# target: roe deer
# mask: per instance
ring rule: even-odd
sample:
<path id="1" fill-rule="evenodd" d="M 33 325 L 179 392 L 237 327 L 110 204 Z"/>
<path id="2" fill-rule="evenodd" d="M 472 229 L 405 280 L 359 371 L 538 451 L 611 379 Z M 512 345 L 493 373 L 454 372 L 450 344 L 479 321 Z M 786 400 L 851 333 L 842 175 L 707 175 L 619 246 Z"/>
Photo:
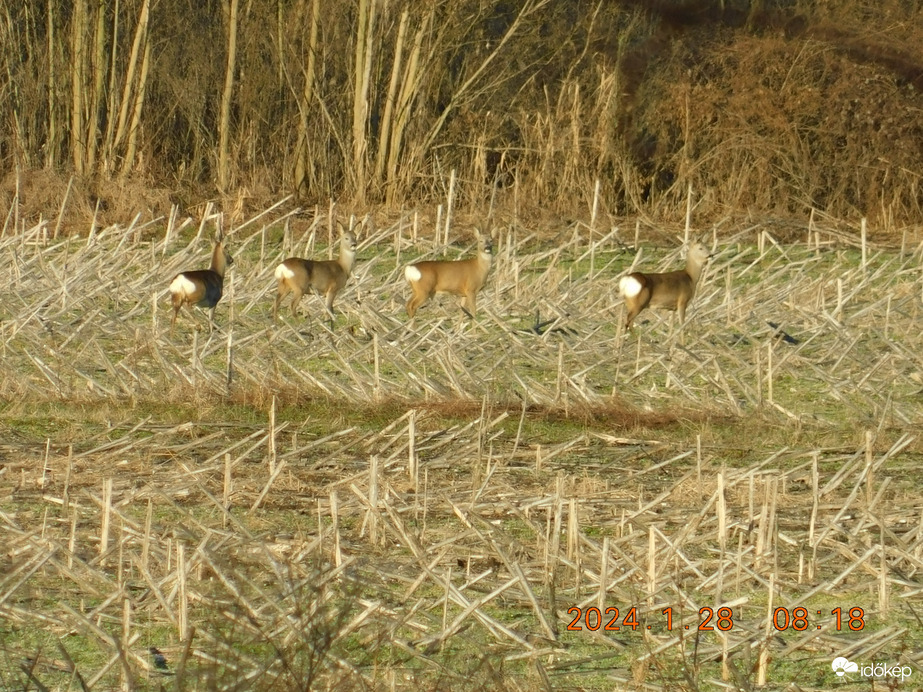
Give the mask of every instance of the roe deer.
<path id="1" fill-rule="evenodd" d="M 423 261 L 408 265 L 403 273 L 414 293 L 405 306 L 411 320 L 418 309 L 437 292 L 453 294 L 463 297 L 462 309 L 472 318 L 476 312 L 476 295 L 483 287 L 492 262 L 493 245 L 491 237 L 478 234 L 478 249 L 477 256 L 468 259 L 451 261 Z"/>
<path id="2" fill-rule="evenodd" d="M 688 249 L 685 269 L 663 273 L 649 273 L 635 272 L 622 278 L 619 283 L 619 292 L 624 299 L 627 311 L 626 329 L 631 329 L 633 321 L 642 310 L 649 306 L 677 311 L 681 328 L 684 323 L 686 308 L 692 299 L 703 268 L 711 256 L 710 250 L 701 242 L 695 241 Z"/>
<path id="3" fill-rule="evenodd" d="M 210 330 L 214 328 L 214 315 L 216 306 L 223 294 L 224 277 L 227 267 L 233 264 L 233 259 L 225 246 L 223 238 L 219 233 L 213 250 L 210 268 L 206 270 L 194 270 L 181 272 L 174 277 L 169 286 L 172 301 L 173 313 L 171 321 L 171 336 L 173 333 L 177 317 L 183 305 L 195 305 L 209 309 L 209 322 Z"/>
<path id="4" fill-rule="evenodd" d="M 283 298 L 289 293 L 293 295 L 291 303 L 293 317 L 297 317 L 297 307 L 303 295 L 311 289 L 325 296 L 326 309 L 332 322 L 334 318 L 333 305 L 335 296 L 345 285 L 351 273 L 356 255 L 357 243 L 355 235 L 348 231 L 342 234 L 340 241 L 340 252 L 338 260 L 311 260 L 294 257 L 284 260 L 275 270 L 275 277 L 278 281 L 278 291 L 273 308 L 273 320 L 277 319 L 278 309 Z"/>

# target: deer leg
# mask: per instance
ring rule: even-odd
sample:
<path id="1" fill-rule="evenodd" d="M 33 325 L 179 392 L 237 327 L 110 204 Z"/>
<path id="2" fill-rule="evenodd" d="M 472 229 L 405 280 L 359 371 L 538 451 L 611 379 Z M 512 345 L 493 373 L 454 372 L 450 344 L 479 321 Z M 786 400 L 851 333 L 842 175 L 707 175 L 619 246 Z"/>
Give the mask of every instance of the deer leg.
<path id="1" fill-rule="evenodd" d="M 626 321 L 625 325 L 626 331 L 631 331 L 633 321 L 639 312 L 632 308 L 627 311 Z"/>
<path id="2" fill-rule="evenodd" d="M 335 314 L 333 310 L 333 304 L 335 296 L 335 290 L 331 290 L 327 292 L 325 306 L 326 304 L 326 309 L 332 321 L 334 320 Z"/>
<path id="3" fill-rule="evenodd" d="M 627 315 L 626 320 L 626 331 L 631 331 L 634 319 L 638 316 L 643 309 L 643 304 L 639 303 L 629 305 L 626 300 Z"/>
<path id="4" fill-rule="evenodd" d="M 335 292 L 331 290 L 327 292 L 325 302 L 325 306 L 328 316 L 330 327 L 332 331 L 334 326 L 335 316 L 332 307 L 335 295 Z"/>
<path id="5" fill-rule="evenodd" d="M 298 305 L 303 295 L 303 292 L 297 288 L 291 289 L 292 296 L 291 307 L 293 319 L 297 319 L 297 311 Z"/>
<path id="6" fill-rule="evenodd" d="M 428 296 L 417 292 L 416 290 L 413 290 L 413 294 L 406 304 L 406 310 L 410 319 L 413 319 L 417 310 L 426 302 Z"/>
<path id="7" fill-rule="evenodd" d="M 185 302 L 183 298 L 175 294 L 171 295 L 171 302 L 173 310 L 173 316 L 172 314 L 170 334 L 173 335 L 177 318 L 179 313 Z"/>
<path id="8" fill-rule="evenodd" d="M 686 302 L 677 302 L 677 315 L 679 323 L 680 337 L 680 343 L 685 346 L 685 320 Z"/>
<path id="9" fill-rule="evenodd" d="M 628 309 L 628 313 L 626 321 L 626 329 L 631 330 L 634 320 L 648 305 L 651 298 L 651 294 L 649 289 L 644 287 L 637 295 L 630 299 L 626 299 L 625 304 Z"/>
<path id="10" fill-rule="evenodd" d="M 277 294 L 273 306 L 273 320 L 276 321 L 278 317 L 278 309 L 282 300 L 289 291 L 284 281 L 279 281 L 277 290 Z"/>
<path id="11" fill-rule="evenodd" d="M 468 315 L 472 319 L 474 319 L 476 312 L 476 292 L 472 292 L 467 294 L 465 300 L 466 306 L 464 310 Z"/>

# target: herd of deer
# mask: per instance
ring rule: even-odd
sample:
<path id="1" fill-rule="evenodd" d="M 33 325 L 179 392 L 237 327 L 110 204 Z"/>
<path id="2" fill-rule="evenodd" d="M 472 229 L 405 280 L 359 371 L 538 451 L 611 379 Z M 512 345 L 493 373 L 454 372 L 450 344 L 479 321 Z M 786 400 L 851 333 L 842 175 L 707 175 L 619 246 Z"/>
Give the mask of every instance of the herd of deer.
<path id="1" fill-rule="evenodd" d="M 476 257 L 461 260 L 423 261 L 407 265 L 403 274 L 413 292 L 405 307 L 411 320 L 420 307 L 437 292 L 457 295 L 463 298 L 462 308 L 470 318 L 476 314 L 476 294 L 483 288 L 492 262 L 493 246 L 491 237 L 478 234 L 478 248 Z M 704 267 L 711 255 L 709 249 L 697 240 L 688 247 L 686 269 L 662 273 L 631 272 L 620 280 L 619 290 L 627 309 L 626 329 L 631 329 L 633 320 L 648 306 L 677 311 L 681 327 L 685 320 L 685 311 L 691 300 Z M 286 259 L 276 268 L 274 275 L 278 282 L 272 315 L 275 321 L 282 300 L 290 293 L 293 316 L 297 316 L 297 307 L 303 295 L 312 290 L 324 296 L 327 313 L 333 322 L 333 300 L 349 279 L 355 260 L 357 248 L 356 237 L 350 230 L 341 234 L 338 260 L 313 260 L 294 257 Z M 215 243 L 210 269 L 185 271 L 176 275 L 169 286 L 174 310 L 171 322 L 171 335 L 174 331 L 177 316 L 184 305 L 194 305 L 209 309 L 209 325 L 213 325 L 215 308 L 222 295 L 225 271 L 234 262 L 220 235 Z"/>

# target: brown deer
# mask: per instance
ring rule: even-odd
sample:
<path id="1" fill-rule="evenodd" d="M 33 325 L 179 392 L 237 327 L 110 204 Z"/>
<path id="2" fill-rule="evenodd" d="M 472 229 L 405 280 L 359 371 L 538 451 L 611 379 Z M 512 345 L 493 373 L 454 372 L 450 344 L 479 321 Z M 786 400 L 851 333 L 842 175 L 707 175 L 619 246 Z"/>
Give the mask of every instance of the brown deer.
<path id="1" fill-rule="evenodd" d="M 333 303 L 336 296 L 348 281 L 354 264 L 357 248 L 356 236 L 348 231 L 341 235 L 339 257 L 335 260 L 311 260 L 294 257 L 284 260 L 275 270 L 275 277 L 278 281 L 278 291 L 273 308 L 273 320 L 277 319 L 278 311 L 282 299 L 288 294 L 292 294 L 291 306 L 293 317 L 297 317 L 297 307 L 303 295 L 311 289 L 325 296 L 326 309 L 332 322 L 334 318 Z"/>
<path id="2" fill-rule="evenodd" d="M 407 314 L 412 319 L 419 308 L 437 292 L 453 294 L 463 297 L 462 308 L 472 319 L 476 312 L 476 295 L 484 286 L 492 261 L 493 246 L 491 237 L 478 234 L 478 250 L 476 256 L 468 259 L 451 261 L 423 261 L 408 265 L 404 273 L 413 293 L 406 306 Z"/>
<path id="3" fill-rule="evenodd" d="M 677 311 L 681 327 L 685 321 L 685 312 L 695 293 L 696 287 L 704 267 L 711 255 L 710 251 L 702 242 L 696 241 L 688 249 L 685 269 L 662 273 L 650 273 L 634 272 L 622 278 L 619 283 L 619 292 L 624 299 L 627 309 L 626 329 L 631 329 L 633 321 L 641 311 L 649 306 Z"/>
<path id="4" fill-rule="evenodd" d="M 209 269 L 185 271 L 176 275 L 171 282 L 169 288 L 171 295 L 173 311 L 171 322 L 171 336 L 174 330 L 177 316 L 184 305 L 196 305 L 209 310 L 209 322 L 210 330 L 214 329 L 214 315 L 216 307 L 222 296 L 225 272 L 234 262 L 226 247 L 223 238 L 219 233 L 216 240 Z"/>

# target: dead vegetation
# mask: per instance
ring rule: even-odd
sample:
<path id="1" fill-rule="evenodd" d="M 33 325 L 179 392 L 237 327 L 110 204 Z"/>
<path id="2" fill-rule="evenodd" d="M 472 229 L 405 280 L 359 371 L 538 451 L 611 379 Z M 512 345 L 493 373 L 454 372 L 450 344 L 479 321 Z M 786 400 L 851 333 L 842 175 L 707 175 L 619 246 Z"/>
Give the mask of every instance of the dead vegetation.
<path id="1" fill-rule="evenodd" d="M 12 203 L 19 188 L 27 228 L 66 209 L 64 231 L 83 230 L 95 212 L 103 226 L 122 222 L 142 209 L 165 216 L 173 203 L 194 214 L 216 196 L 236 223 L 290 193 L 303 205 L 335 200 L 362 210 L 386 205 L 392 210 L 435 203 L 445 196 L 444 182 L 454 170 L 459 189 L 458 210 L 502 209 L 514 214 L 573 218 L 586 208 L 587 194 L 599 180 L 611 216 L 642 216 L 657 222 L 680 217 L 690 185 L 700 198 L 696 218 L 714 223 L 726 218 L 802 218 L 813 208 L 853 223 L 867 217 L 877 233 L 888 234 L 920 219 L 923 124 L 923 7 L 903 0 L 815 2 L 799 0 L 683 0 L 679 2 L 571 0 L 471 0 L 428 4 L 417 13 L 399 4 L 336 2 L 249 3 L 241 12 L 173 0 L 123 0 L 117 5 L 48 3 L 40 13 L 19 1 L 0 0 L 4 41 L 0 45 L 0 105 L 10 117 L 0 132 L 1 195 Z"/>
<path id="2" fill-rule="evenodd" d="M 288 254 L 320 255 L 335 235 L 326 215 L 296 235 L 278 207 L 226 230 L 235 260 L 212 335 L 184 324 L 169 340 L 166 284 L 177 269 L 208 255 L 212 217 L 194 225 L 176 216 L 55 239 L 53 221 L 0 237 L 0 344 L 3 441 L 0 445 L 0 520 L 5 538 L 0 567 L 0 684 L 17 690 L 35 686 L 154 689 L 169 684 L 214 690 L 235 684 L 292 689 L 748 689 L 755 685 L 829 687 L 833 657 L 907 665 L 919 676 L 919 598 L 923 529 L 919 491 L 921 393 L 922 234 L 907 227 L 900 247 L 884 247 L 817 216 L 805 221 L 800 242 L 778 243 L 769 224 L 725 235 L 692 303 L 684 347 L 667 320 L 651 312 L 626 339 L 616 298 L 618 278 L 634 264 L 661 269 L 679 264 L 679 252 L 648 247 L 643 225 L 560 228 L 555 246 L 537 243 L 530 227 L 499 228 L 494 267 L 474 322 L 449 301 L 433 300 L 407 329 L 401 271 L 407 260 L 465 254 L 471 245 L 444 246 L 450 225 L 425 233 L 412 215 L 360 237 L 357 263 L 332 331 L 316 296 L 303 302 L 307 318 L 272 324 L 273 268 Z M 709 611 L 724 607 L 734 609 L 723 630 L 698 631 Z M 619 608 L 618 631 L 598 629 L 593 609 Z M 774 628 L 800 605 L 808 609 L 806 630 Z M 581 630 L 567 629 L 579 611 Z"/>
<path id="3" fill-rule="evenodd" d="M 830 45 L 808 40 L 795 55 L 789 42 L 780 37 L 755 36 L 744 39 L 736 37 L 720 47 L 693 48 L 673 61 L 656 82 L 646 85 L 658 95 L 647 94 L 638 114 L 660 164 L 654 180 L 676 203 L 685 196 L 688 185 L 706 194 L 698 211 L 719 217 L 741 209 L 760 210 L 785 219 L 811 208 L 834 210 L 834 215 L 856 221 L 863 216 L 874 216 L 880 236 L 893 235 L 889 228 L 896 218 L 909 219 L 921 215 L 918 160 L 923 127 L 913 102 L 919 93 L 912 83 L 900 78 L 884 79 L 875 63 L 859 62 Z"/>

